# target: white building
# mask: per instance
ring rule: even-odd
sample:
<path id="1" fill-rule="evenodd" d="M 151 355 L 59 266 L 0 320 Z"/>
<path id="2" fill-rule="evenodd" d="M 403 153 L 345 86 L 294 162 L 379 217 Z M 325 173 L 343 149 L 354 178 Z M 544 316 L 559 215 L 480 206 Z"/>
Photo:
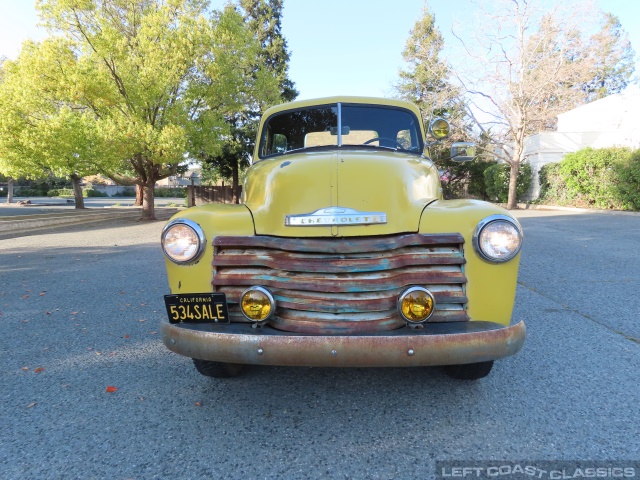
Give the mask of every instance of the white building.
<path id="1" fill-rule="evenodd" d="M 536 199 L 540 192 L 538 173 L 541 167 L 549 163 L 560 162 L 564 155 L 587 147 L 602 148 L 617 146 L 626 146 L 635 149 L 640 148 L 640 88 L 631 86 L 624 93 L 612 95 L 584 105 L 559 115 L 557 132 L 543 132 L 526 139 L 523 157 L 531 166 L 534 174 L 531 188 L 525 196 L 526 201 Z"/>

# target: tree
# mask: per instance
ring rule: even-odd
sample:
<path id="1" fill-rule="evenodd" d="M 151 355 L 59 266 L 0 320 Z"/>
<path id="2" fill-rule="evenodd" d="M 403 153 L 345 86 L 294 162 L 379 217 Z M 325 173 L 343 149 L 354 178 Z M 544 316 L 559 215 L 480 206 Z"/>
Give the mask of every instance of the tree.
<path id="1" fill-rule="evenodd" d="M 229 8 L 210 19 L 206 18 L 208 1 L 198 0 L 38 0 L 37 6 L 44 23 L 67 39 L 77 59 L 74 88 L 69 92 L 76 102 L 87 107 L 95 117 L 100 137 L 108 140 L 108 156 L 120 159 L 116 167 L 110 167 L 104 173 L 119 184 L 141 186 L 143 193 L 143 219 L 154 219 L 154 187 L 157 181 L 176 173 L 181 164 L 186 163 L 189 142 L 197 137 L 197 145 L 205 152 L 215 151 L 226 129 L 221 118 L 225 108 L 234 108 L 244 89 L 238 67 L 245 57 L 249 59 L 256 46 L 250 41 L 242 44 L 244 27 L 240 16 Z"/>
<path id="2" fill-rule="evenodd" d="M 35 179 L 48 175 L 69 178 L 73 186 L 76 208 L 85 208 L 80 183 L 83 176 L 96 173 L 108 158 L 101 149 L 101 142 L 97 134 L 95 118 L 91 112 L 81 108 L 77 109 L 70 103 L 63 100 L 60 94 L 65 88 L 65 74 L 69 64 L 73 64 L 75 58 L 63 41 L 53 39 L 40 44 L 26 42 L 17 61 L 5 61 L 3 68 L 3 80 L 0 84 L 0 170 L 14 177 L 22 176 Z M 55 77 L 50 74 L 50 70 L 57 72 Z"/>
<path id="3" fill-rule="evenodd" d="M 527 136 L 548 128 L 553 124 L 557 115 L 584 102 L 583 86 L 593 78 L 594 67 L 593 57 L 589 55 L 589 43 L 584 40 L 594 11 L 589 4 L 563 2 L 546 11 L 539 8 L 539 3 L 522 0 L 504 0 L 487 7 L 481 5 L 482 17 L 474 22 L 477 26 L 472 42 L 459 37 L 472 62 L 473 70 L 465 72 L 462 67 L 456 71 L 456 76 L 470 99 L 469 113 L 482 133 L 491 137 L 489 147 L 496 156 L 510 165 L 510 178 L 507 208 L 515 208 L 517 200 L 516 192 L 518 171 L 524 149 L 524 143 Z"/>
<path id="4" fill-rule="evenodd" d="M 399 79 L 395 86 L 395 90 L 400 97 L 416 104 L 421 110 L 426 126 L 436 117 L 446 118 L 452 125 L 452 137 L 430 148 L 430 155 L 437 161 L 439 169 L 443 172 L 442 179 L 444 198 L 454 198 L 468 194 L 484 197 L 484 181 L 482 173 L 489 165 L 481 161 L 465 162 L 458 162 L 450 158 L 450 148 L 452 142 L 469 140 L 473 135 L 471 125 L 466 116 L 465 101 L 460 88 L 451 80 L 451 66 L 442 57 L 444 46 L 444 39 L 436 24 L 435 17 L 425 4 L 421 16 L 416 22 L 406 42 L 402 55 L 407 67 L 399 71 Z"/>
<path id="5" fill-rule="evenodd" d="M 288 69 L 289 55 L 286 41 L 281 32 L 282 0 L 240 0 L 239 5 L 243 13 L 243 18 L 249 30 L 260 47 L 256 57 L 251 57 L 242 66 L 246 73 L 244 79 L 247 85 L 244 106 L 225 117 L 230 132 L 218 153 L 201 157 L 206 164 L 205 169 L 215 169 L 222 178 L 231 178 L 234 195 L 233 202 L 238 202 L 239 170 L 248 166 L 253 150 L 258 123 L 263 110 L 270 105 L 284 101 L 291 101 L 297 97 L 298 93 L 293 82 L 288 77 Z M 268 75 L 270 81 L 259 80 L 257 72 Z"/>
<path id="6" fill-rule="evenodd" d="M 435 116 L 459 119 L 464 111 L 461 107 L 459 88 L 449 81 L 451 70 L 450 65 L 440 57 L 444 46 L 444 39 L 435 24 L 435 17 L 425 4 L 422 11 L 422 15 L 416 22 L 406 42 L 402 55 L 404 60 L 408 65 L 407 69 L 399 70 L 399 80 L 394 87 L 401 98 L 411 101 L 417 105 L 426 117 L 427 121 Z"/>
<path id="7" fill-rule="evenodd" d="M 295 89 L 295 84 L 288 78 L 288 70 L 290 57 L 287 47 L 287 43 L 281 31 L 281 21 L 283 6 L 283 0 L 240 0 L 240 6 L 244 12 L 244 18 L 246 23 L 261 47 L 257 60 L 275 77 L 278 84 L 281 100 L 287 102 L 293 101 L 297 97 L 299 92 Z"/>
<path id="8" fill-rule="evenodd" d="M 593 64 L 592 78 L 583 86 L 587 102 L 599 99 L 609 95 L 619 93 L 626 88 L 631 81 L 635 68 L 635 53 L 632 48 L 627 34 L 622 28 L 618 18 L 610 13 L 603 13 L 601 30 L 590 37 L 588 50 Z"/>

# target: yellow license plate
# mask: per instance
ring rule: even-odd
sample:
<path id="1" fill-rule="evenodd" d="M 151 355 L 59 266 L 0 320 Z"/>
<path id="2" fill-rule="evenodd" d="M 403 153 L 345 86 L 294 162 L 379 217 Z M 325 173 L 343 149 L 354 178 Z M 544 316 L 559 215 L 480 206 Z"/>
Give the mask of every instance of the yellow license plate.
<path id="1" fill-rule="evenodd" d="M 170 323 L 229 323 L 230 321 L 227 308 L 226 297 L 224 293 L 204 293 L 200 294 L 173 294 L 164 296 L 166 308 Z"/>

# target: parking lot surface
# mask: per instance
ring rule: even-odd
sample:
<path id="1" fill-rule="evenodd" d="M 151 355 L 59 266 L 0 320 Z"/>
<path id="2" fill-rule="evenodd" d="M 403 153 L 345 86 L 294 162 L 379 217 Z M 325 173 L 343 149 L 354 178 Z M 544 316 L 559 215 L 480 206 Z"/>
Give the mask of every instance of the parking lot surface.
<path id="1" fill-rule="evenodd" d="M 198 375 L 189 360 L 166 351 L 158 333 L 165 314 L 162 296 L 168 291 L 159 239 L 163 222 L 142 223 L 129 219 L 60 228 L 38 235 L 0 239 L 0 479 L 80 478 L 141 479 L 250 478 L 433 479 L 436 460 L 640 460 L 640 299 L 640 217 L 529 211 L 516 213 L 526 231 L 513 321 L 525 320 L 528 332 L 523 352 L 498 362 L 489 377 L 476 382 L 454 381 L 437 368 L 403 369 L 355 369 L 250 367 L 242 377 L 220 381 Z"/>

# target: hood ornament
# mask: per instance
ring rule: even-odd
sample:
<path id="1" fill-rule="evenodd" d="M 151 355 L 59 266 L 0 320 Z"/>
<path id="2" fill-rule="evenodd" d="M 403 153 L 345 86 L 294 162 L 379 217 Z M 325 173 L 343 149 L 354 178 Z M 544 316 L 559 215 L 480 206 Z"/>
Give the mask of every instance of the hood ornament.
<path id="1" fill-rule="evenodd" d="M 387 224 L 387 215 L 383 212 L 361 212 L 353 209 L 336 206 L 332 207 L 323 208 L 311 213 L 295 215 L 286 215 L 285 220 L 285 226 L 329 226 L 352 225 Z"/>

